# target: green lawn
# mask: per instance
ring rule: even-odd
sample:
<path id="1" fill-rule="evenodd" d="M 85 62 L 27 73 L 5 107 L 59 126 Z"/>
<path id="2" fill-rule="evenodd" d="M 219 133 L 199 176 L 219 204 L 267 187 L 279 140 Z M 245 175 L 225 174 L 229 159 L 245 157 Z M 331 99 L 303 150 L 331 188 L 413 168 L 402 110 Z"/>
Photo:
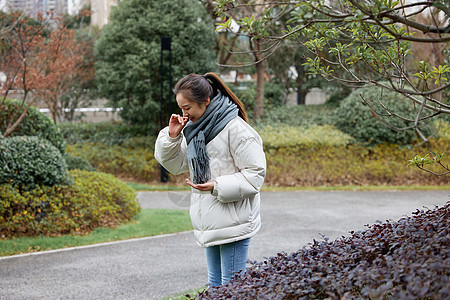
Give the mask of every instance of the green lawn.
<path id="1" fill-rule="evenodd" d="M 5 256 L 23 253 L 86 245 L 120 240 L 164 234 L 187 231 L 192 229 L 188 211 L 180 210 L 144 209 L 138 215 L 129 222 L 115 228 L 98 228 L 88 235 L 82 236 L 66 235 L 58 237 L 44 237 L 46 236 L 16 238 L 5 240 L 0 240 L 0 256 Z"/>
<path id="2" fill-rule="evenodd" d="M 158 185 L 153 185 L 141 184 L 129 182 L 125 183 L 137 191 L 181 191 L 185 190 L 187 191 L 191 189 L 186 185 L 187 186 L 162 185 L 164 184 Z"/>

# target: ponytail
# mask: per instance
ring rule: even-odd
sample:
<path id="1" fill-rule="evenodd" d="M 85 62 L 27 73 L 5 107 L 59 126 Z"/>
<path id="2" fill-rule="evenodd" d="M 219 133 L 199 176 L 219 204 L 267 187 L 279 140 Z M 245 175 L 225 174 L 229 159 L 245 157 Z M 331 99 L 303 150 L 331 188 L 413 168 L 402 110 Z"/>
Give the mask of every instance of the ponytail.
<path id="1" fill-rule="evenodd" d="M 224 94 L 228 96 L 237 106 L 239 110 L 239 115 L 245 122 L 249 123 L 248 117 L 245 111 L 244 105 L 243 104 L 239 99 L 225 84 L 218 76 L 217 74 L 213 73 L 206 73 L 206 74 L 202 76 L 211 83 L 213 87 L 218 89 Z"/>

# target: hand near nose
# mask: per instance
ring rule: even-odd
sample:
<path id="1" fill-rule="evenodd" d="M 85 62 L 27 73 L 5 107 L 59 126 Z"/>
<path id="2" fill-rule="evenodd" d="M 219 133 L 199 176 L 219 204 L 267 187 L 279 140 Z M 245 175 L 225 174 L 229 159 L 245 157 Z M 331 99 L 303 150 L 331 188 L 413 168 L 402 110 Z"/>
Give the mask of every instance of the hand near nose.
<path id="1" fill-rule="evenodd" d="M 179 135 L 186 124 L 188 120 L 188 118 L 187 117 L 183 117 L 177 114 L 172 114 L 169 121 L 169 136 L 172 138 L 174 138 L 178 136 Z"/>

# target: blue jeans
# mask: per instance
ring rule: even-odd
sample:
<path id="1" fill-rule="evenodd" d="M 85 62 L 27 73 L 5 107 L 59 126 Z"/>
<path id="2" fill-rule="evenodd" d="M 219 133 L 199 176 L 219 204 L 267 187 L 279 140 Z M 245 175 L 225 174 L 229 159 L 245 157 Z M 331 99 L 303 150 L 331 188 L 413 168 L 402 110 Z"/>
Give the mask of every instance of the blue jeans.
<path id="1" fill-rule="evenodd" d="M 237 272 L 245 271 L 248 255 L 248 251 L 250 240 L 250 238 L 226 244 L 209 247 L 206 248 L 206 254 L 208 269 L 208 280 L 210 285 L 217 286 L 224 284 L 232 278 Z"/>

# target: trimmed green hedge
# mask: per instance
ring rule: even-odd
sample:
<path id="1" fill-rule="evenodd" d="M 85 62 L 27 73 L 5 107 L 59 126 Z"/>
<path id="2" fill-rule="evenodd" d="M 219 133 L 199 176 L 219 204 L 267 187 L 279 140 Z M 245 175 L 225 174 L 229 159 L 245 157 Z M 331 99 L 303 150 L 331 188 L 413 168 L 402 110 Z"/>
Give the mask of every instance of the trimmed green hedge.
<path id="1" fill-rule="evenodd" d="M 88 162 L 80 157 L 76 157 L 68 154 L 67 153 L 64 157 L 68 167 L 68 170 L 81 170 L 92 171 L 96 171 L 96 169 Z"/>
<path id="2" fill-rule="evenodd" d="M 325 104 L 323 105 L 306 105 L 286 106 L 282 106 L 265 110 L 265 114 L 263 120 L 258 122 L 258 125 L 270 125 L 283 124 L 287 126 L 301 127 L 305 128 L 317 125 L 325 125 L 323 124 L 334 125 L 335 120 L 333 118 L 335 110 L 335 105 L 331 104 Z"/>
<path id="3" fill-rule="evenodd" d="M 414 124 L 412 122 L 408 122 L 394 115 L 389 115 L 378 101 L 381 97 L 383 103 L 389 110 L 391 114 L 397 114 L 410 119 L 414 120 L 419 107 L 406 97 L 393 91 L 383 90 L 376 86 L 372 86 L 354 90 L 348 97 L 341 101 L 339 108 L 335 111 L 334 118 L 334 123 L 338 129 L 354 137 L 358 142 L 372 144 L 390 143 L 404 145 L 414 142 L 418 137 L 417 133 L 413 129 L 397 131 L 383 124 L 374 117 L 378 114 L 371 111 L 370 107 L 362 102 L 362 97 L 373 106 L 376 112 L 382 115 L 380 118 L 383 123 L 392 125 L 397 128 L 406 128 Z M 433 132 L 433 127 L 432 123 L 427 125 L 428 121 L 421 121 L 419 128 L 425 136 L 430 136 Z M 428 109 L 424 109 L 422 116 L 430 115 L 432 112 Z"/>
<path id="4" fill-rule="evenodd" d="M 98 227 L 113 227 L 124 221 L 128 220 L 140 212 L 140 207 L 136 198 L 135 191 L 123 182 L 108 174 L 76 170 L 70 172 L 75 184 L 68 186 L 57 186 L 51 187 L 41 186 L 28 191 L 20 191 L 11 184 L 0 184 L 0 236 L 5 237 L 42 235 L 55 236 L 71 233 L 76 234 L 85 234 Z"/>
<path id="5" fill-rule="evenodd" d="M 346 144 L 346 135 L 329 130 L 327 134 L 323 132 L 309 135 L 305 137 L 319 136 L 323 139 L 302 144 L 294 141 L 290 147 L 278 147 L 276 139 L 265 142 L 265 150 L 267 162 L 266 186 L 305 186 L 368 185 L 407 185 L 411 184 L 430 185 L 449 185 L 448 176 L 439 177 L 433 176 L 412 166 L 408 167 L 408 160 L 418 154 L 423 156 L 431 151 L 440 152 L 450 149 L 450 139 L 438 139 L 416 148 L 387 144 L 370 147 L 360 145 Z M 145 148 L 134 149 L 115 146 L 107 146 L 87 144 L 81 145 L 71 145 L 67 146 L 67 152 L 75 156 L 81 156 L 102 172 L 107 172 L 130 181 L 148 183 L 158 183 L 160 179 L 160 167 L 149 150 Z M 183 184 L 187 174 L 176 176 L 170 176 L 171 183 Z M 334 138 L 326 138 L 329 133 Z M 315 132 L 312 126 L 310 133 Z"/>
<path id="6" fill-rule="evenodd" d="M 35 107 L 29 107 L 27 114 L 12 134 L 7 137 L 20 136 L 37 136 L 43 139 L 47 139 L 49 141 L 64 155 L 65 144 L 65 140 L 58 127 L 54 124 L 52 120 L 42 113 Z M 0 105 L 0 132 L 4 133 L 9 122 L 14 115 L 20 114 L 24 111 L 24 107 L 20 108 L 20 101 L 7 99 L 4 105 Z"/>
<path id="7" fill-rule="evenodd" d="M 353 141 L 353 138 L 349 135 L 337 130 L 334 126 L 325 124 L 326 125 L 314 125 L 310 127 L 297 127 L 281 124 L 273 126 L 269 125 L 257 128 L 257 130 L 263 140 L 265 150 L 284 148 L 320 146 L 321 145 L 330 146 L 347 145 Z"/>
<path id="8" fill-rule="evenodd" d="M 125 143 L 129 146 L 149 146 L 153 147 L 154 142 L 155 140 L 146 136 L 148 135 L 157 134 L 147 132 L 144 128 L 137 126 L 128 126 L 120 122 L 100 122 L 98 123 L 62 123 L 58 125 L 64 138 L 68 144 L 91 143 L 95 143 L 107 145 L 121 145 Z"/>
<path id="9" fill-rule="evenodd" d="M 154 159 L 153 150 L 145 147 L 137 147 L 131 148 L 115 145 L 110 146 L 98 144 L 85 143 L 83 144 L 68 145 L 66 150 L 71 156 L 80 157 L 87 161 L 95 168 L 99 171 L 112 174 L 120 178 L 134 181 L 145 182 L 155 180 L 159 173 L 159 163 Z"/>
<path id="10" fill-rule="evenodd" d="M 442 152 L 450 148 L 450 140 L 438 139 L 429 143 L 415 148 L 398 146 L 393 144 L 383 144 L 371 147 L 359 145 L 303 147 L 272 149 L 266 150 L 267 170 L 265 185 L 270 186 L 328 186 L 353 185 L 449 185 L 449 176 L 434 176 L 415 167 L 408 166 L 408 160 L 419 154 L 423 156 L 431 151 Z M 432 170 L 439 171 L 437 167 L 429 166 Z"/>
<path id="11" fill-rule="evenodd" d="M 53 186 L 59 184 L 66 184 L 70 182 L 68 175 L 67 165 L 60 151 L 47 140 L 34 136 L 16 136 L 11 138 L 0 139 L 0 183 L 11 183 L 15 186 L 25 189 L 29 189 L 39 185 Z"/>

